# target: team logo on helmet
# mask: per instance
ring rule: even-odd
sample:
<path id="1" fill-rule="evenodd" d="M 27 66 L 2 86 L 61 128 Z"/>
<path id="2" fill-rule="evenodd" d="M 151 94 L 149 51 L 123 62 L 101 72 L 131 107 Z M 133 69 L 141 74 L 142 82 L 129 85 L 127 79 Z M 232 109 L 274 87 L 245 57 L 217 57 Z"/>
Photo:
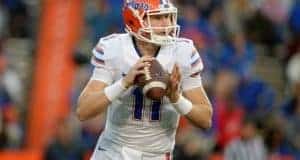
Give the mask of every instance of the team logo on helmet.
<path id="1" fill-rule="evenodd" d="M 131 8 L 138 9 L 149 10 L 150 7 L 149 6 L 147 3 L 142 3 L 144 2 L 139 3 L 132 1 L 133 2 L 129 2 L 128 5 L 127 3 L 128 7 L 133 7 Z"/>

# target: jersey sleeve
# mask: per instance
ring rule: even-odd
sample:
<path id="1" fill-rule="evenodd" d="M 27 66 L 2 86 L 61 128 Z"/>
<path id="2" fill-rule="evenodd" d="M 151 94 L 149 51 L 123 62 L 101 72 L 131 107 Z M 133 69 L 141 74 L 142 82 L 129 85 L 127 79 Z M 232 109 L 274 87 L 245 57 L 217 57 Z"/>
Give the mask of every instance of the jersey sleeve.
<path id="1" fill-rule="evenodd" d="M 105 65 L 105 59 L 107 59 L 107 55 L 103 53 L 107 52 L 106 49 L 107 51 L 107 46 L 105 44 L 103 39 L 100 39 L 96 46 L 92 49 L 92 54 L 91 63 L 94 67 L 98 68 L 102 68 L 109 67 Z"/>
<path id="2" fill-rule="evenodd" d="M 112 40 L 106 38 L 101 38 L 98 43 L 92 50 L 91 64 L 94 66 L 93 74 L 92 75 L 91 80 L 98 80 L 103 82 L 109 85 L 114 82 L 114 68 L 112 64 L 113 59 L 112 50 L 111 43 L 113 43 Z"/>
<path id="3" fill-rule="evenodd" d="M 183 73 L 182 78 L 183 76 L 182 83 L 182 90 L 184 91 L 199 87 L 203 86 L 202 85 L 201 73 L 203 69 L 203 65 L 202 60 L 199 53 L 192 43 L 190 45 L 187 50 L 188 52 L 189 50 L 188 56 L 186 62 L 188 64 L 184 65 L 186 66 L 182 72 Z"/>

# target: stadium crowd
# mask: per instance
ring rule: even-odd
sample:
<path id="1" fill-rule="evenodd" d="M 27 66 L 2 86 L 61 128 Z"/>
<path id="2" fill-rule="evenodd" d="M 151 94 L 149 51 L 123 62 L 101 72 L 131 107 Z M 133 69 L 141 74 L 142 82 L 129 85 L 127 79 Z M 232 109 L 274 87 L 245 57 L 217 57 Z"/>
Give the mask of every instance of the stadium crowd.
<path id="1" fill-rule="evenodd" d="M 193 39 L 206 68 L 202 74 L 203 82 L 214 109 L 213 128 L 205 131 L 194 128 L 186 119 L 182 118 L 177 135 L 177 141 L 174 154 L 174 160 L 183 160 L 218 159 L 222 157 L 229 160 L 239 159 L 272 160 L 287 159 L 296 160 L 300 159 L 300 16 L 300 0 L 175 0 L 175 4 L 179 9 L 178 22 L 181 27 L 181 36 Z M 37 25 L 38 16 L 41 11 L 38 1 L 30 0 L 0 0 L 0 150 L 11 149 L 22 149 L 26 130 L 26 117 L 28 102 L 28 88 L 30 87 L 32 78 L 31 73 L 34 67 L 34 47 L 36 43 Z M 95 45 L 99 38 L 114 32 L 124 32 L 121 13 L 122 0 L 87 0 L 85 8 L 85 28 L 80 47 L 74 54 L 74 60 L 78 66 L 75 83 L 73 88 L 70 107 L 74 110 L 78 95 L 87 81 L 92 71 L 92 67 L 89 62 L 91 46 Z M 98 135 L 104 127 L 104 116 L 85 122 L 77 122 L 72 112 L 69 117 L 58 123 L 56 136 L 45 151 L 45 159 L 87 159 L 97 141 Z"/>

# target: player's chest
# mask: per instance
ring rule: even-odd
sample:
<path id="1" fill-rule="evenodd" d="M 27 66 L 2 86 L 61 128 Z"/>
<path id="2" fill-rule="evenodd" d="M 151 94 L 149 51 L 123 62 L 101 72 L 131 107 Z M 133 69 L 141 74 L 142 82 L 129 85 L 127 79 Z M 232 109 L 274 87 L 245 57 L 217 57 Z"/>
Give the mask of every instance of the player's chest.
<path id="1" fill-rule="evenodd" d="M 122 76 L 126 75 L 132 67 L 134 67 L 141 57 L 140 56 L 136 51 L 126 52 L 126 50 L 124 50 L 122 54 L 122 56 L 120 56 L 114 64 L 115 69 L 116 73 L 116 78 L 120 78 Z M 164 50 L 160 51 L 155 57 L 162 66 L 166 72 L 171 73 L 171 71 L 174 65 L 178 60 L 176 59 L 176 55 L 168 52 Z"/>

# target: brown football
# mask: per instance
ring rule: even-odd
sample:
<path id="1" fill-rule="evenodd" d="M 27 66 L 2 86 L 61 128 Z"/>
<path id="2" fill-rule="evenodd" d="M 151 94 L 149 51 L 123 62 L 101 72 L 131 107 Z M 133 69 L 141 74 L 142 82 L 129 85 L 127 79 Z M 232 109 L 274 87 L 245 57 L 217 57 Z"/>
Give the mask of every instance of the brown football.
<path id="1" fill-rule="evenodd" d="M 146 73 L 138 76 L 137 76 L 135 81 L 138 86 L 142 88 L 143 94 L 150 99 L 155 100 L 161 100 L 164 95 L 165 97 L 167 85 L 169 80 L 169 76 L 167 72 L 165 71 L 161 65 L 157 60 L 153 60 L 152 62 L 151 60 L 151 65 L 150 67 L 146 67 L 144 68 L 145 72 Z"/>

